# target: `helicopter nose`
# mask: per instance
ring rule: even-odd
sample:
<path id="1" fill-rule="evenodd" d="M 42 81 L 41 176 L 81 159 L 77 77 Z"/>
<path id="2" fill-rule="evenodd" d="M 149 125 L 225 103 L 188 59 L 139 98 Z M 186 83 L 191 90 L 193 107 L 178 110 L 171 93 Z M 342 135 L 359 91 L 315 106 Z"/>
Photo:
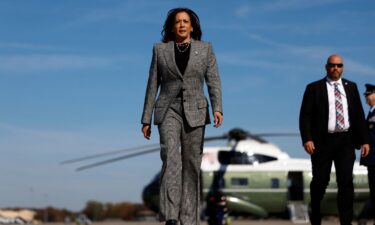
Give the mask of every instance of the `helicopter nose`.
<path id="1" fill-rule="evenodd" d="M 158 212 L 159 210 L 159 189 L 160 191 L 159 180 L 157 179 L 152 180 L 148 185 L 147 184 L 143 190 L 142 194 L 142 198 L 145 206 L 151 210 L 155 212 Z"/>

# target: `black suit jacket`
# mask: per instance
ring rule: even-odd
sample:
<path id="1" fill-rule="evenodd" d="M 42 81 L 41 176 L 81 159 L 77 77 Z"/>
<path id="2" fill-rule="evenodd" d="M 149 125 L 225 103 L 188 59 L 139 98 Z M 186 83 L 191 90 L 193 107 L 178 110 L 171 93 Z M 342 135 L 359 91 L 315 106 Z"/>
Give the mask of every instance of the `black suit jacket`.
<path id="1" fill-rule="evenodd" d="M 316 148 L 318 148 L 325 143 L 328 132 L 328 124 L 329 108 L 327 87 L 326 82 L 326 78 L 307 84 L 303 99 L 300 112 L 299 123 L 300 131 L 303 144 L 308 141 L 313 141 Z M 346 93 L 348 105 L 348 110 L 350 125 L 349 131 L 351 134 L 353 147 L 359 149 L 361 145 L 369 143 L 368 133 L 364 114 L 357 86 L 355 83 L 345 79 L 341 79 Z"/>
<path id="2" fill-rule="evenodd" d="M 360 162 L 361 165 L 370 166 L 372 167 L 375 166 L 375 109 L 374 111 L 368 114 L 367 121 L 368 128 L 369 132 L 370 144 L 370 152 L 368 156 L 366 157 L 361 157 Z"/>

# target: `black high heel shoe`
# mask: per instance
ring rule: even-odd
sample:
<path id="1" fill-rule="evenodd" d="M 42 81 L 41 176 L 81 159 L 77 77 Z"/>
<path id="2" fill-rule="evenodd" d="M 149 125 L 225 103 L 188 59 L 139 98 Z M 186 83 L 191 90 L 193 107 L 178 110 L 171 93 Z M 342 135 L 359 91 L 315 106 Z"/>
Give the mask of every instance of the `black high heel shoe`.
<path id="1" fill-rule="evenodd" d="M 166 225 L 177 225 L 177 220 L 167 220 L 165 224 Z"/>

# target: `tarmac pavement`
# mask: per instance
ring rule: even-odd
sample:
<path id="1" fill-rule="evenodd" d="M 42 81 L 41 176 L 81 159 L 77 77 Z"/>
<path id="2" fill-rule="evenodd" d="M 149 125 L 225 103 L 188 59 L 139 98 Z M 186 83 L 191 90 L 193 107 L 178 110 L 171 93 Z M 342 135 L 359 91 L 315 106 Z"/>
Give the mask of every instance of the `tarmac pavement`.
<path id="1" fill-rule="evenodd" d="M 232 221 L 231 225 L 294 225 L 296 224 L 288 220 L 267 219 L 265 220 L 232 220 Z M 163 225 L 165 224 L 157 221 L 104 221 L 102 222 L 94 222 L 90 225 Z M 326 218 L 322 221 L 322 225 L 335 225 L 339 224 L 338 218 L 334 217 L 330 218 Z M 43 224 L 50 225 L 77 225 L 74 223 L 45 223 Z M 373 224 L 372 220 L 367 222 L 368 225 Z M 201 222 L 201 225 L 207 225 L 207 223 L 205 222 Z M 353 225 L 358 223 L 354 222 L 353 221 Z"/>

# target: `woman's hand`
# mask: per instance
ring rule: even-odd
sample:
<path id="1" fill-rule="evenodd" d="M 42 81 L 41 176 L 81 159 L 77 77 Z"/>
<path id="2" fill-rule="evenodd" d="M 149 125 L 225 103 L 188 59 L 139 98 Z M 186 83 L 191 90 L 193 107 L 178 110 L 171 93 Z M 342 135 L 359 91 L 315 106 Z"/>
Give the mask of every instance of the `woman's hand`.
<path id="1" fill-rule="evenodd" d="M 143 124 L 141 130 L 145 138 L 149 140 L 151 135 L 151 126 L 148 124 Z"/>
<path id="2" fill-rule="evenodd" d="M 214 112 L 214 123 L 216 124 L 213 126 L 217 128 L 220 127 L 223 121 L 223 116 L 221 112 Z"/>

